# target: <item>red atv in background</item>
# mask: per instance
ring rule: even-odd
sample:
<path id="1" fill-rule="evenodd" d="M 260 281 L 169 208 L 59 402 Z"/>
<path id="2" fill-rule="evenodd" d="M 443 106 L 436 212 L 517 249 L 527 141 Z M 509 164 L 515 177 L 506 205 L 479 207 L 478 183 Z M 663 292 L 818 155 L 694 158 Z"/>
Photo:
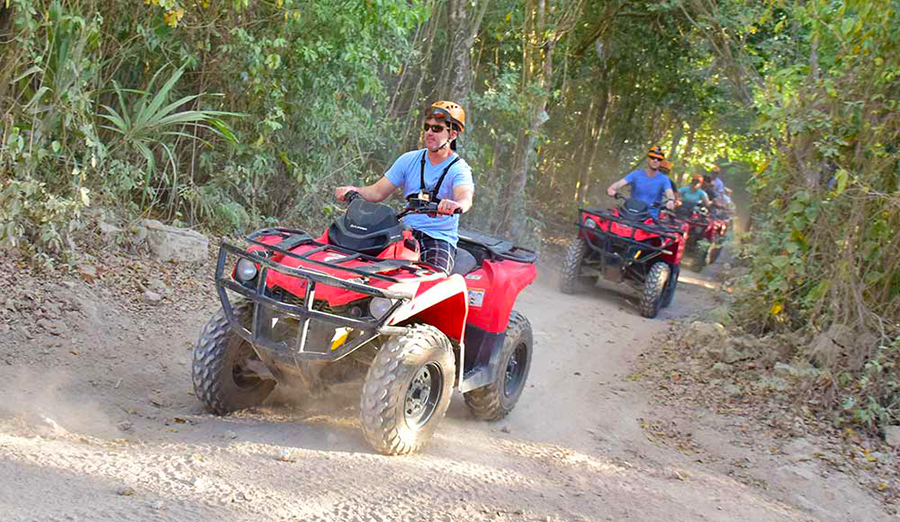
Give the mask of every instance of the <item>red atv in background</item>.
<path id="1" fill-rule="evenodd" d="M 669 305 L 674 298 L 683 250 L 686 225 L 653 220 L 648 205 L 635 199 L 627 199 L 619 207 L 607 211 L 592 209 L 579 209 L 578 236 L 569 244 L 563 266 L 561 288 L 564 293 L 574 293 L 581 287 L 592 283 L 593 279 L 600 278 L 619 283 L 626 283 L 638 290 L 640 298 L 639 307 L 642 317 L 655 318 L 660 309 Z M 626 199 L 617 194 L 615 199 Z"/>
<path id="2" fill-rule="evenodd" d="M 449 405 L 454 387 L 463 393 L 466 404 L 475 416 L 488 420 L 501 419 L 514 408 L 524 388 L 532 358 L 533 337 L 529 320 L 512 309 L 518 294 L 536 278 L 535 253 L 495 238 L 461 231 L 455 268 L 450 276 L 419 261 L 419 244 L 399 218 L 410 213 L 437 214 L 437 203 L 413 199 L 399 214 L 386 205 L 366 202 L 357 193 L 349 193 L 349 209 L 318 239 L 300 230 L 267 227 L 246 237 L 247 249 L 222 242 L 215 277 L 222 308 L 203 329 L 194 351 L 192 370 L 195 393 L 205 407 L 220 415 L 260 404 L 279 383 L 297 379 L 306 384 L 312 397 L 325 392 L 330 384 L 364 376 L 360 417 L 363 434 L 376 450 L 385 454 L 404 454 L 420 449 L 432 436 Z"/>
<path id="3" fill-rule="evenodd" d="M 699 204 L 691 209 L 679 206 L 673 214 L 667 214 L 667 218 L 675 222 L 677 227 L 679 223 L 687 225 L 688 229 L 684 255 L 689 264 L 689 268 L 699 272 L 706 266 L 715 262 L 721 252 L 731 219 L 725 210 L 714 207 L 712 211 L 708 210 L 704 205 Z"/>

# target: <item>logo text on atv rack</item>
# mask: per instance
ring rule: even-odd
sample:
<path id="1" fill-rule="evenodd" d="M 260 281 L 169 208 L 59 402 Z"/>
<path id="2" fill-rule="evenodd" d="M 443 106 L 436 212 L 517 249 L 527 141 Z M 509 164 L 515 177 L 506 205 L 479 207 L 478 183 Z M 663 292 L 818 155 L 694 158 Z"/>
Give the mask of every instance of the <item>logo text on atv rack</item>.
<path id="1" fill-rule="evenodd" d="M 348 225 L 350 226 L 348 227 L 353 228 L 364 231 L 368 231 L 368 229 L 367 227 L 363 227 L 352 223 Z"/>

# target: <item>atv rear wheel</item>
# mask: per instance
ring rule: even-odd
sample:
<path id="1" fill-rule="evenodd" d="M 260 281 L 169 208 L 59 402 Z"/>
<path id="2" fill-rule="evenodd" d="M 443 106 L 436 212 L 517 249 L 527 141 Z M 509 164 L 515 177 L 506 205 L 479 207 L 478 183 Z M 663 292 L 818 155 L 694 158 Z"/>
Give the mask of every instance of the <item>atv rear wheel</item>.
<path id="1" fill-rule="evenodd" d="M 679 274 L 680 274 L 680 265 L 678 265 L 671 272 L 662 298 L 661 307 L 665 308 L 669 306 L 673 300 L 677 286 Z"/>
<path id="2" fill-rule="evenodd" d="M 516 405 L 523 390 L 529 373 L 532 356 L 533 339 L 531 326 L 527 318 L 514 310 L 510 317 L 503 345 L 500 352 L 497 375 L 489 385 L 464 393 L 465 403 L 473 414 L 480 419 L 491 421 L 500 419 L 509 414 Z"/>
<path id="3" fill-rule="evenodd" d="M 588 247 L 584 239 L 579 237 L 570 243 L 567 249 L 561 272 L 561 291 L 566 294 L 574 294 L 579 290 L 585 278 L 580 275 L 581 266 Z"/>
<path id="4" fill-rule="evenodd" d="M 640 295 L 640 312 L 642 316 L 649 318 L 655 318 L 659 311 L 663 293 L 670 275 L 670 268 L 665 262 L 656 262 L 651 267 Z"/>
<path id="5" fill-rule="evenodd" d="M 718 258 L 721 251 L 721 245 L 717 242 L 710 245 L 709 251 L 707 257 L 707 265 L 714 263 Z"/>
<path id="6" fill-rule="evenodd" d="M 234 332 L 222 308 L 204 326 L 193 353 L 192 376 L 195 393 L 205 407 L 217 414 L 221 415 L 260 404 L 272 391 L 277 384 L 274 380 L 262 378 L 250 368 L 252 364 L 261 364 L 251 344 Z M 246 301 L 239 301 L 233 306 L 233 311 L 238 321 L 242 323 L 248 322 L 252 314 L 252 304 Z"/>
<path id="7" fill-rule="evenodd" d="M 374 358 L 366 376 L 361 399 L 361 424 L 364 435 L 377 452 L 388 455 L 408 454 L 419 449 L 430 440 L 438 424 L 445 414 L 450 402 L 455 375 L 455 360 L 449 339 L 438 329 L 429 325 L 412 325 L 407 333 L 389 338 Z"/>
<path id="8" fill-rule="evenodd" d="M 699 244 L 694 252 L 692 265 L 692 269 L 696 272 L 700 272 L 707 266 L 711 249 L 711 245 L 701 246 Z"/>

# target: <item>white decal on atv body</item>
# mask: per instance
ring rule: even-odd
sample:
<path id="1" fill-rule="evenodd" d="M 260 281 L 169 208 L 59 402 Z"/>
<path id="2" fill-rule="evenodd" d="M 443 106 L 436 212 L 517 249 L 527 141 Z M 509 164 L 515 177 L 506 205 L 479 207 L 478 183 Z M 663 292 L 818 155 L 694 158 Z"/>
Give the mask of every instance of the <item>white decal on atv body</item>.
<path id="1" fill-rule="evenodd" d="M 482 274 L 471 273 L 467 275 L 466 274 L 465 278 L 471 280 L 478 280 L 482 279 Z"/>
<path id="2" fill-rule="evenodd" d="M 468 290 L 468 300 L 469 306 L 476 308 L 481 308 L 484 300 L 485 290 L 477 290 Z"/>
<path id="3" fill-rule="evenodd" d="M 453 275 L 431 287 L 397 309 L 390 319 L 387 324 L 394 325 L 455 295 L 462 294 L 465 298 L 466 286 L 464 279 L 459 275 Z M 442 274 L 437 277 L 447 277 Z"/>
<path id="4" fill-rule="evenodd" d="M 345 257 L 343 254 L 338 254 L 330 253 L 332 254 L 327 254 L 323 259 L 324 262 L 328 262 Z"/>

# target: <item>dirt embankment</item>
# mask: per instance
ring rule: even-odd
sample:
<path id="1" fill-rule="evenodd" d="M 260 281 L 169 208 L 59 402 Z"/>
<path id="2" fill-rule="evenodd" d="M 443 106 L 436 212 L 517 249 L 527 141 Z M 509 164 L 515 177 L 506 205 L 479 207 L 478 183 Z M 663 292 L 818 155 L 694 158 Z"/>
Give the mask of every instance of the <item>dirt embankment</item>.
<path id="1" fill-rule="evenodd" d="M 630 291 L 600 287 L 572 297 L 558 293 L 553 265 L 540 264 L 540 279 L 523 293 L 516 307 L 533 322 L 536 352 L 528 386 L 516 410 L 505 420 L 490 424 L 473 419 L 457 395 L 433 442 L 422 453 L 402 458 L 376 455 L 362 437 L 357 420 L 359 385 L 341 386 L 328 401 L 310 401 L 282 390 L 280 403 L 222 418 L 203 412 L 191 389 L 189 361 L 198 330 L 217 307 L 210 281 L 212 265 L 166 265 L 125 256 L 105 260 L 77 274 L 49 278 L 32 275 L 4 257 L 0 264 L 0 447 L 0 519 L 13 521 L 80 520 L 634 520 L 638 521 L 887 520 L 890 516 L 853 476 L 809 460 L 789 457 L 810 452 L 800 437 L 783 443 L 779 454 L 762 435 L 700 406 L 689 408 L 655 400 L 635 369 L 643 355 L 655 350 L 674 322 L 688 320 L 712 305 L 715 293 L 700 276 L 686 274 L 673 305 L 654 321 L 639 317 Z"/>

